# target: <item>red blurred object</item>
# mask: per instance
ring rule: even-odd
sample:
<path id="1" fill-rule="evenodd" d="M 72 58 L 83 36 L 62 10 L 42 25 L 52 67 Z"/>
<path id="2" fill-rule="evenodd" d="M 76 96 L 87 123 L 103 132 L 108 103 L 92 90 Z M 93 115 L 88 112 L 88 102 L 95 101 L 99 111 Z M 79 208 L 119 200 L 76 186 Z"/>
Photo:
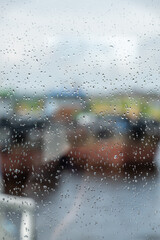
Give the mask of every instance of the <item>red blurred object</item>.
<path id="1" fill-rule="evenodd" d="M 108 166 L 117 167 L 122 167 L 126 165 L 133 164 L 140 164 L 153 163 L 155 154 L 157 149 L 158 139 L 153 139 L 150 137 L 146 137 L 144 141 L 140 140 L 132 140 L 125 137 L 119 138 L 111 138 L 104 140 L 100 140 L 88 143 L 82 146 L 75 146 L 71 148 L 67 155 L 68 158 L 74 163 L 78 165 L 84 166 L 85 165 L 92 168 L 101 166 L 102 167 Z"/>
<path id="2" fill-rule="evenodd" d="M 14 147 L 14 146 L 9 150 L 7 150 L 3 152 L 1 152 L 1 165 L 2 173 L 3 177 L 7 177 L 8 174 L 13 175 L 27 175 L 31 169 L 36 167 L 42 164 L 42 158 L 43 160 L 42 154 L 42 150 L 41 150 L 37 148 L 29 148 L 22 146 Z"/>

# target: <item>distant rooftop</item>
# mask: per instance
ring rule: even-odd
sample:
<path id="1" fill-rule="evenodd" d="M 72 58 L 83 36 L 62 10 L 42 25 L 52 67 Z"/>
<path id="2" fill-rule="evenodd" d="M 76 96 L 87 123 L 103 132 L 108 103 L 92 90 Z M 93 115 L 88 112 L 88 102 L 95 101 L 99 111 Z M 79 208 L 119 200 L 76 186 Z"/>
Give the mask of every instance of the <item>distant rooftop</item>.
<path id="1" fill-rule="evenodd" d="M 66 90 L 50 91 L 47 95 L 47 97 L 51 97 L 58 98 L 56 97 L 61 98 L 80 98 L 78 97 L 85 98 L 86 96 L 86 95 L 82 90 L 76 89 L 74 90 Z"/>

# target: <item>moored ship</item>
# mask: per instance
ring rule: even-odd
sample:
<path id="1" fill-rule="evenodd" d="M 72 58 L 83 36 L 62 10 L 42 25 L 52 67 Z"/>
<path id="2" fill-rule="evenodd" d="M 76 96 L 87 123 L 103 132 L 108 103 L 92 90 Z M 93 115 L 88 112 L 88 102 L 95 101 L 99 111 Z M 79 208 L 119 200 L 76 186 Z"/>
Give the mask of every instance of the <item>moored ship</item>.
<path id="1" fill-rule="evenodd" d="M 94 133 L 92 132 L 91 136 L 86 137 L 87 141 L 82 141 L 80 145 L 77 141 L 73 142 L 72 147 L 68 153 L 66 157 L 74 164 L 80 166 L 90 168 L 101 167 L 99 168 L 114 167 L 123 167 L 132 164 L 136 165 L 145 164 L 149 164 L 154 162 L 154 158 L 157 150 L 159 139 L 159 123 L 155 121 L 151 120 L 139 119 L 135 121 L 125 120 L 123 125 L 123 121 L 119 121 L 119 119 L 116 120 L 112 126 L 103 128 L 102 124 L 98 132 Z M 107 125 L 107 121 L 105 121 L 105 125 Z"/>

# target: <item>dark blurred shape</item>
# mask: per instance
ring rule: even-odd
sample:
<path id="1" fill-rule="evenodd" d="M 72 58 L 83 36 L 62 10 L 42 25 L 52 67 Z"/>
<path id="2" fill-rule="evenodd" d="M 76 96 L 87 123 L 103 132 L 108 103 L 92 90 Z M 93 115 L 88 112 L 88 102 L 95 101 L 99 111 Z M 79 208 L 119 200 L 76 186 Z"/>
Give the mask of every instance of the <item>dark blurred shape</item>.
<path id="1" fill-rule="evenodd" d="M 149 138 L 149 136 L 153 138 L 158 138 L 159 140 L 160 134 L 160 123 L 157 121 L 153 119 L 140 118 L 140 119 L 130 121 L 129 132 L 130 137 L 135 140 L 140 140 L 148 136 Z"/>
<path id="2" fill-rule="evenodd" d="M 141 139 L 146 133 L 146 125 L 144 119 L 137 119 L 139 120 L 131 121 L 130 126 L 129 133 L 131 138 L 135 140 Z"/>
<path id="3" fill-rule="evenodd" d="M 134 164 L 132 165 L 148 164 L 152 164 L 154 161 L 154 157 L 157 150 L 158 143 L 160 138 L 159 129 L 159 123 L 151 119 L 147 119 L 143 118 L 133 120 L 122 116 L 117 116 L 113 115 L 107 116 L 97 116 L 94 121 L 87 124 L 86 129 L 90 135 L 86 137 L 86 141 L 82 140 L 82 144 L 72 144 L 71 150 L 68 152 L 68 156 L 72 162 L 83 167 L 88 167 L 88 169 L 94 169 L 101 168 L 105 169 L 108 167 L 118 168 L 122 168 L 127 165 Z M 75 136 L 78 136 L 76 131 Z M 74 136 L 72 137 L 74 140 Z"/>

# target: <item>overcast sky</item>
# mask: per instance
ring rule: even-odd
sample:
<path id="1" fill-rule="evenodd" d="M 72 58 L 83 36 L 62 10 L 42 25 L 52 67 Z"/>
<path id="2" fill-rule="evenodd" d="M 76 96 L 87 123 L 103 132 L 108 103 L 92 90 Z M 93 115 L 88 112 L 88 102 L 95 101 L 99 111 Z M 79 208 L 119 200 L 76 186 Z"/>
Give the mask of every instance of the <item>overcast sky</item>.
<path id="1" fill-rule="evenodd" d="M 159 79 L 160 71 L 160 1 L 136 0 L 83 0 L 79 1 L 73 0 L 48 0 L 42 1 L 38 0 L 28 1 L 18 0 L 12 1 L 0 0 L 0 28 L 1 32 L 0 43 L 0 63 L 1 77 L 0 84 L 2 89 L 12 88 L 22 93 L 29 92 L 45 92 L 49 90 L 56 90 L 60 88 L 70 89 L 71 87 L 76 88 L 79 86 L 87 93 L 105 93 L 119 91 L 131 91 L 142 90 L 148 92 L 156 92 L 160 93 L 160 83 Z"/>

